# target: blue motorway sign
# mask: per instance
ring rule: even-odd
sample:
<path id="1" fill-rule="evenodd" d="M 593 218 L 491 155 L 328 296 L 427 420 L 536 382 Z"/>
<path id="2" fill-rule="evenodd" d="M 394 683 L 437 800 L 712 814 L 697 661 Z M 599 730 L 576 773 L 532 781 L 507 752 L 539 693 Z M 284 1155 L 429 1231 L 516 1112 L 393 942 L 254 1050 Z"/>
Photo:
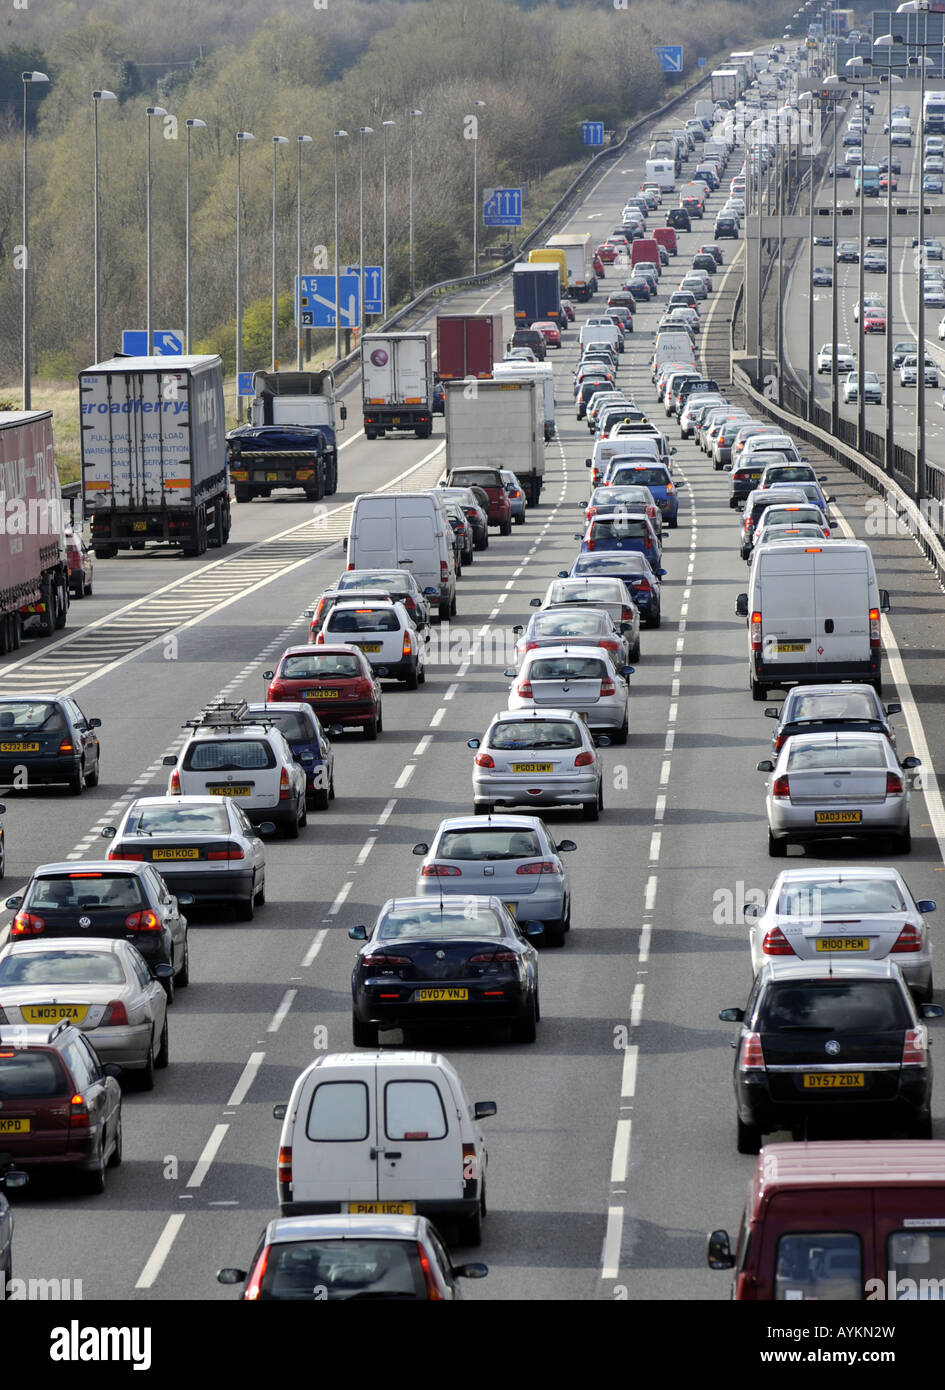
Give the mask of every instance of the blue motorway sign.
<path id="1" fill-rule="evenodd" d="M 602 146 L 604 143 L 604 123 L 601 121 L 592 121 L 589 120 L 581 122 L 583 144 L 591 146 Z"/>
<path id="2" fill-rule="evenodd" d="M 382 270 L 381 266 L 366 265 L 364 269 L 364 314 L 379 314 L 383 312 L 383 299 Z M 357 266 L 348 266 L 345 273 L 358 277 L 359 271 Z"/>
<path id="3" fill-rule="evenodd" d="M 707 64 L 707 58 L 703 56 L 697 59 L 697 66 L 700 68 L 704 68 Z"/>
<path id="4" fill-rule="evenodd" d="M 183 355 L 183 331 L 154 330 L 152 334 L 152 355 Z M 147 330 L 124 330 L 122 334 L 122 355 L 148 356 L 148 337 Z"/>
<path id="5" fill-rule="evenodd" d="M 683 69 L 683 51 L 682 46 L 668 45 L 659 45 L 653 49 L 660 61 L 662 71 L 669 73 L 681 73 Z"/>
<path id="6" fill-rule="evenodd" d="M 238 375 L 238 395 L 241 397 L 254 396 L 253 381 L 253 372 L 240 372 Z"/>
<path id="7" fill-rule="evenodd" d="M 483 190 L 483 222 L 486 227 L 518 227 L 522 225 L 523 192 L 521 188 L 488 188 Z"/>
<path id="8" fill-rule="evenodd" d="M 359 327 L 359 282 L 357 274 L 339 275 L 339 293 L 336 297 L 335 276 L 326 274 L 296 277 L 297 326 L 301 328 L 336 327 L 336 303 L 340 299 L 340 309 L 338 313 L 339 326 L 346 329 Z"/>

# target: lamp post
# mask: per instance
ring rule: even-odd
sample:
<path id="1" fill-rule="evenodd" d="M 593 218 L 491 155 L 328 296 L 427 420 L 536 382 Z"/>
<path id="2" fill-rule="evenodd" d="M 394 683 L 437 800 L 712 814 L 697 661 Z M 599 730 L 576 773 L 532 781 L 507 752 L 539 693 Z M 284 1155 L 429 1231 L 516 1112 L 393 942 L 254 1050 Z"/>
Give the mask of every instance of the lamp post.
<path id="1" fill-rule="evenodd" d="M 808 282 L 808 372 L 807 419 L 813 422 L 815 407 L 814 379 L 815 367 L 814 334 L 814 287 L 813 283 L 814 255 L 814 208 L 815 146 L 813 121 L 811 118 L 809 134 L 809 249 Z M 810 107 L 812 116 L 817 99 L 811 91 L 803 94 L 797 99 Z"/>
<path id="2" fill-rule="evenodd" d="M 784 304 L 783 267 L 784 261 L 783 248 L 784 244 L 783 231 L 783 209 L 785 197 L 785 178 L 789 171 L 789 158 L 785 169 L 783 144 L 779 141 L 775 150 L 779 167 L 778 174 L 778 304 L 776 348 L 778 405 L 783 408 Z"/>
<path id="3" fill-rule="evenodd" d="M 409 158 L 409 271 L 410 295 L 411 301 L 415 296 L 414 232 L 414 124 L 412 119 L 410 123 Z M 423 111 L 419 109 L 410 109 L 409 114 L 411 118 L 423 116 Z"/>
<path id="4" fill-rule="evenodd" d="M 389 315 L 388 270 L 388 221 L 387 188 L 388 138 L 389 130 L 397 124 L 394 120 L 384 120 L 382 126 L 384 131 L 383 154 L 383 265 L 382 271 L 383 283 L 383 310 L 382 321 L 386 322 Z"/>
<path id="5" fill-rule="evenodd" d="M 340 305 L 339 282 L 339 211 L 338 188 L 338 139 L 348 138 L 348 131 L 338 129 L 333 132 L 334 194 L 334 270 L 335 292 L 335 333 L 334 356 L 336 364 L 340 358 Z"/>
<path id="6" fill-rule="evenodd" d="M 302 267 L 302 150 L 303 144 L 312 143 L 312 137 L 307 135 L 298 135 L 297 140 L 297 222 L 296 301 L 298 317 L 296 325 L 297 337 L 297 368 L 300 372 L 303 368 L 303 345 L 301 321 L 301 304 L 300 300 Z"/>
<path id="7" fill-rule="evenodd" d="M 153 333 L 152 316 L 153 294 L 152 258 L 152 179 L 151 156 L 151 126 L 152 118 L 157 117 L 161 118 L 167 115 L 167 111 L 161 106 L 150 106 L 146 108 L 147 124 L 147 175 L 146 198 L 146 297 L 147 355 L 151 357 L 153 349 Z"/>
<path id="8" fill-rule="evenodd" d="M 895 446 L 894 419 L 893 340 L 894 336 L 893 317 L 894 302 L 893 291 L 893 156 L 892 131 L 893 85 L 902 85 L 902 78 L 892 72 L 892 44 L 885 41 L 892 37 L 888 35 L 877 38 L 874 46 L 888 49 L 887 72 L 879 79 L 888 84 L 887 151 L 887 195 L 886 242 L 887 252 L 886 275 L 887 318 L 885 348 L 886 424 L 884 454 L 885 471 L 892 476 Z"/>
<path id="9" fill-rule="evenodd" d="M 242 143 L 255 139 L 253 134 L 247 131 L 240 131 L 236 133 L 237 147 L 237 187 L 236 210 L 236 317 L 235 362 L 237 381 L 237 422 L 242 423 L 242 396 L 239 390 L 239 382 L 242 360 L 242 306 L 241 283 L 241 153 Z"/>
<path id="10" fill-rule="evenodd" d="M 837 138 L 838 116 L 837 93 L 844 87 L 837 74 L 830 74 L 823 82 L 824 88 L 834 94 L 832 109 L 833 131 L 833 165 L 832 230 L 833 264 L 831 306 L 831 432 L 836 438 L 839 432 L 839 391 L 837 353 L 838 343 L 838 303 L 837 282 L 838 276 L 837 245 L 838 223 L 837 188 Z"/>
<path id="11" fill-rule="evenodd" d="M 474 126 L 473 143 L 473 275 L 478 274 L 478 117 L 473 113 Z M 477 108 L 482 108 L 486 106 L 485 101 L 475 100 L 473 105 Z"/>
<path id="12" fill-rule="evenodd" d="M 192 287 L 191 264 L 192 255 L 191 234 L 191 130 L 198 128 L 206 128 L 206 122 L 195 118 L 188 118 L 185 122 L 187 132 L 186 147 L 185 198 L 185 350 L 188 355 L 192 352 Z"/>
<path id="13" fill-rule="evenodd" d="M 359 261 L 358 265 L 359 283 L 359 304 L 358 308 L 359 322 L 359 340 L 364 331 L 366 315 L 364 310 L 365 288 L 364 261 L 364 136 L 375 133 L 372 127 L 366 126 L 359 127 L 360 141 L 359 202 Z"/>
<path id="14" fill-rule="evenodd" d="M 271 138 L 272 148 L 272 204 L 271 293 L 271 370 L 275 373 L 278 369 L 278 298 L 277 287 L 278 283 L 277 260 L 277 155 L 279 145 L 288 143 L 288 137 L 275 136 Z"/>
<path id="15" fill-rule="evenodd" d="M 101 332 L 100 255 L 100 216 L 99 171 L 98 111 L 99 101 L 117 101 L 116 95 L 109 90 L 102 89 L 92 91 L 94 139 L 93 170 L 93 289 L 94 353 L 96 364 L 102 360 Z"/>
<path id="16" fill-rule="evenodd" d="M 22 388 L 24 409 L 31 408 L 30 269 L 29 233 L 28 168 L 28 111 L 27 96 L 29 88 L 33 83 L 48 82 L 49 78 L 45 73 L 34 71 L 22 72 L 23 94 L 22 219 L 23 274 L 22 297 Z"/>

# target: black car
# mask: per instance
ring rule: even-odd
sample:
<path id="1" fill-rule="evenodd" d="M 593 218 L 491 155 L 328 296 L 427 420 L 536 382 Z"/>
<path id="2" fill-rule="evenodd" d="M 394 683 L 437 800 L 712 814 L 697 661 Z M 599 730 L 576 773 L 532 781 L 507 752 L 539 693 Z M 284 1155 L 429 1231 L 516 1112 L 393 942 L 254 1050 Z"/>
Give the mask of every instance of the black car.
<path id="1" fill-rule="evenodd" d="M 540 330 L 532 328 L 516 328 L 507 346 L 507 350 L 517 347 L 527 347 L 531 349 L 539 361 L 544 361 L 547 354 L 546 341 Z"/>
<path id="2" fill-rule="evenodd" d="M 448 520 L 458 543 L 458 559 L 460 566 L 466 564 L 472 564 L 474 559 L 474 543 L 471 524 L 463 510 L 458 503 L 446 501 L 445 507 Z"/>
<path id="3" fill-rule="evenodd" d="M 942 1017 L 942 1007 L 915 1004 L 897 964 L 888 959 L 855 961 L 834 952 L 822 962 L 776 960 L 764 963 L 756 976 L 745 1008 L 722 1009 L 720 1020 L 742 1024 L 735 1046 L 734 1081 L 737 1115 L 737 1150 L 746 1154 L 758 1153 L 764 1134 L 786 1128 L 803 1137 L 814 1124 L 852 1122 L 859 1127 L 905 1129 L 912 1138 L 931 1138 L 932 1067 L 925 1019 Z"/>
<path id="4" fill-rule="evenodd" d="M 100 771 L 100 744 L 95 730 L 101 726 L 100 718 L 87 719 L 73 699 L 47 694 L 35 695 L 7 696 L 0 699 L 0 780 L 18 788 L 25 768 L 25 785 L 29 788 L 39 784 L 64 783 L 72 794 L 80 795 L 84 786 L 98 786 Z"/>
<path id="5" fill-rule="evenodd" d="M 693 257 L 692 266 L 693 270 L 704 270 L 708 271 L 710 275 L 714 275 L 718 267 L 718 263 L 714 255 L 707 252 L 699 252 Z"/>
<path id="6" fill-rule="evenodd" d="M 513 1040 L 534 1043 L 539 1016 L 538 955 L 530 940 L 543 934 L 540 923 L 517 923 L 499 898 L 485 896 L 457 898 L 396 898 L 385 903 L 370 934 L 364 925 L 349 929 L 350 938 L 363 943 L 351 976 L 354 1046 L 377 1048 L 379 1028 L 511 1024 Z"/>
<path id="7" fill-rule="evenodd" d="M 578 420 L 585 418 L 587 405 L 592 396 L 601 390 L 605 390 L 612 386 L 612 380 L 601 375 L 588 377 L 582 381 L 575 398 L 576 416 Z"/>
<path id="8" fill-rule="evenodd" d="M 145 862 L 78 861 L 40 865 L 34 872 L 22 893 L 6 899 L 6 908 L 17 910 L 10 929 L 10 940 L 83 936 L 129 940 L 150 965 L 171 964 L 175 974 L 162 982 L 172 1003 L 175 985 L 186 986 L 189 981 L 189 957 L 187 921 L 179 909 L 194 903 L 191 893 L 172 896 L 158 870 Z"/>
<path id="9" fill-rule="evenodd" d="M 676 208 L 668 210 L 665 221 L 665 225 L 680 230 L 691 231 L 691 220 L 688 212 L 683 208 Z"/>
<path id="10" fill-rule="evenodd" d="M 790 735 L 808 733 L 854 731 L 882 732 L 895 750 L 896 739 L 888 717 L 901 713 L 901 703 L 895 702 L 884 706 L 872 685 L 843 684 L 810 686 L 796 686 L 789 690 L 783 705 L 765 708 L 765 716 L 780 721 L 772 737 L 772 747 L 777 754 Z"/>
<path id="11" fill-rule="evenodd" d="M 917 343 L 902 342 L 898 342 L 893 346 L 892 359 L 892 366 L 895 369 L 900 367 L 905 357 L 918 354 Z"/>
<path id="12" fill-rule="evenodd" d="M 835 178 L 848 178 L 852 177 L 852 169 L 849 165 L 842 164 L 831 164 L 827 171 L 828 177 Z"/>
<path id="13" fill-rule="evenodd" d="M 738 239 L 738 223 L 735 217 L 725 214 L 719 214 L 716 219 L 714 227 L 714 235 L 717 239 L 726 238 Z"/>
<path id="14" fill-rule="evenodd" d="M 890 167 L 889 158 L 885 156 L 878 161 L 878 169 L 880 173 L 888 172 Z M 902 172 L 902 166 L 900 161 L 894 157 L 891 163 L 891 169 L 894 175 L 900 175 Z"/>

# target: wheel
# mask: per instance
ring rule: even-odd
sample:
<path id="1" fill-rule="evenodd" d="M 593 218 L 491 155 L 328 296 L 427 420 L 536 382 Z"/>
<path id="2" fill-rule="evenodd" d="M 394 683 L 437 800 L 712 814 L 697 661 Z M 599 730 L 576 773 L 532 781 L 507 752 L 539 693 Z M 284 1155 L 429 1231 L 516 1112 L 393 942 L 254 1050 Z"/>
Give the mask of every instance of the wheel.
<path id="1" fill-rule="evenodd" d="M 640 639 L 638 638 L 634 645 L 629 652 L 629 661 L 639 661 L 641 653 Z"/>
<path id="2" fill-rule="evenodd" d="M 378 721 L 376 718 L 364 724 L 363 729 L 364 737 L 366 741 L 376 741 L 378 733 Z"/>
<path id="3" fill-rule="evenodd" d="M 451 618 L 457 615 L 457 600 L 454 592 L 454 594 L 450 602 L 449 615 Z"/>
<path id="4" fill-rule="evenodd" d="M 307 826 L 307 801 L 303 794 L 303 796 L 300 803 L 301 807 L 301 814 L 298 822 L 300 830 Z"/>
<path id="5" fill-rule="evenodd" d="M 599 820 L 599 798 L 598 800 L 583 803 L 583 820 L 593 822 Z"/>
<path id="6" fill-rule="evenodd" d="M 514 520 L 516 525 L 524 525 L 526 520 L 525 513 L 521 513 L 516 516 Z"/>
<path id="7" fill-rule="evenodd" d="M 63 629 L 66 625 L 69 605 L 68 586 L 64 584 L 56 584 L 54 598 L 54 629 Z"/>
<path id="8" fill-rule="evenodd" d="M 266 901 L 266 894 L 265 881 L 263 878 L 256 891 L 256 903 L 257 907 L 265 906 Z"/>
<path id="9" fill-rule="evenodd" d="M 425 666 L 419 670 L 418 675 L 418 681 L 419 685 L 425 685 L 426 681 L 426 675 Z"/>
<path id="10" fill-rule="evenodd" d="M 911 853 L 911 828 L 907 828 L 903 834 L 890 837 L 891 846 L 895 852 L 906 854 Z"/>
<path id="11" fill-rule="evenodd" d="M 86 594 L 86 587 L 83 579 L 80 578 L 79 582 L 70 588 L 70 593 L 75 600 L 80 600 L 84 598 Z"/>
<path id="12" fill-rule="evenodd" d="M 616 745 L 626 745 L 629 733 L 628 718 L 628 713 L 625 713 L 624 720 L 622 724 L 618 730 L 612 731 L 611 736 L 612 742 Z"/>
<path id="13" fill-rule="evenodd" d="M 324 788 L 318 787 L 312 791 L 311 804 L 313 809 L 318 810 L 324 810 L 328 808 L 330 795 L 328 786 Z"/>
<path id="14" fill-rule="evenodd" d="M 42 636 L 50 636 L 54 632 L 56 615 L 55 598 L 52 585 L 48 578 L 43 580 L 41 587 L 41 598 L 44 605 L 44 610 L 39 619 L 39 631 Z"/>
<path id="15" fill-rule="evenodd" d="M 769 857 L 787 857 L 788 841 L 774 837 L 769 828 L 768 835 L 768 853 Z"/>
<path id="16" fill-rule="evenodd" d="M 84 783 L 82 767 L 80 767 L 70 778 L 68 782 L 68 788 L 69 794 L 79 796 L 82 792 Z"/>
<path id="17" fill-rule="evenodd" d="M 670 529 L 676 529 L 678 525 L 678 517 L 674 516 L 668 519 L 668 524 Z"/>
<path id="18" fill-rule="evenodd" d="M 456 1223 L 457 1235 L 457 1241 L 460 1246 L 479 1247 L 482 1241 L 482 1218 L 483 1214 L 481 1204 L 472 1215 L 462 1218 Z"/>
<path id="19" fill-rule="evenodd" d="M 285 838 L 291 840 L 295 840 L 299 838 L 300 830 L 300 824 L 298 815 L 294 814 L 284 826 Z"/>
<path id="20" fill-rule="evenodd" d="M 534 1043 L 537 1038 L 537 1010 L 536 1001 L 534 993 L 529 1001 L 528 1007 L 523 1017 L 514 1021 L 511 1027 L 512 1041 L 523 1043 Z"/>
<path id="21" fill-rule="evenodd" d="M 248 485 L 237 484 L 235 487 L 235 500 L 237 504 L 248 503 L 252 498 L 252 491 Z"/>
<path id="22" fill-rule="evenodd" d="M 763 702 L 767 697 L 768 691 L 768 687 L 755 681 L 753 677 L 750 680 L 750 687 L 753 701 L 758 702 Z"/>
<path id="23" fill-rule="evenodd" d="M 449 600 L 442 600 L 438 606 L 438 615 L 441 622 L 448 620 L 451 615 L 452 609 L 451 604 Z"/>
<path id="24" fill-rule="evenodd" d="M 117 1133 L 115 1137 L 115 1142 L 108 1166 L 115 1168 L 120 1167 L 122 1162 L 122 1121 L 120 1112 L 119 1112 L 117 1128 Z"/>
<path id="25" fill-rule="evenodd" d="M 118 553 L 118 546 L 105 544 L 94 547 L 94 554 L 97 559 L 108 559 L 117 557 Z"/>
<path id="26" fill-rule="evenodd" d="M 910 1138 L 924 1140 L 926 1139 L 931 1140 L 933 1136 L 932 1125 L 932 1118 L 929 1113 L 922 1117 L 909 1129 L 908 1133 Z"/>
<path id="27" fill-rule="evenodd" d="M 352 1020 L 352 1027 L 353 1043 L 355 1047 L 377 1048 L 378 1044 L 378 1025 L 362 1023 L 354 1014 Z"/>
<path id="28" fill-rule="evenodd" d="M 544 941 L 547 946 L 553 948 L 559 948 L 564 946 L 568 925 L 566 918 L 555 920 L 544 923 L 545 928 Z"/>
<path id="29" fill-rule="evenodd" d="M 189 942 L 185 937 L 183 958 L 182 965 L 175 978 L 175 982 L 178 987 L 183 988 L 187 987 L 189 983 Z"/>
<path id="30" fill-rule="evenodd" d="M 649 627 L 656 629 L 660 628 L 661 624 L 661 608 L 658 607 L 654 616 L 650 620 Z"/>
<path id="31" fill-rule="evenodd" d="M 882 695 L 883 686 L 881 677 L 871 682 L 875 691 L 878 696 Z"/>
<path id="32" fill-rule="evenodd" d="M 207 543 L 209 548 L 219 548 L 222 544 L 222 504 L 218 499 L 211 508 L 211 517 L 208 527 L 208 538 Z"/>
<path id="33" fill-rule="evenodd" d="M 0 880 L 5 876 L 5 841 L 0 838 Z"/>
<path id="34" fill-rule="evenodd" d="M 404 681 L 405 685 L 408 690 L 416 690 L 419 684 L 418 671 L 415 666 L 406 677 Z"/>
<path id="35" fill-rule="evenodd" d="M 137 1073 L 137 1088 L 142 1091 L 149 1092 L 153 1090 L 155 1085 L 155 1062 L 153 1040 L 149 1045 L 144 1069 Z"/>
<path id="36" fill-rule="evenodd" d="M 376 429 L 365 427 L 364 434 L 366 440 L 373 440 L 377 438 L 377 434 Z"/>
<path id="37" fill-rule="evenodd" d="M 511 520 L 500 523 L 500 535 L 507 536 L 511 533 L 512 525 Z"/>
<path id="38" fill-rule="evenodd" d="M 737 1117 L 737 1151 L 741 1154 L 757 1155 L 761 1146 L 761 1131 L 757 1127 L 744 1124 L 741 1119 Z"/>
<path id="39" fill-rule="evenodd" d="M 167 1001 L 169 1005 L 173 1004 L 175 996 L 176 985 L 176 981 L 175 977 L 171 977 L 161 982 L 167 996 Z"/>
<path id="40" fill-rule="evenodd" d="M 379 704 L 378 708 L 377 721 L 377 729 L 378 733 L 383 732 L 383 726 L 382 709 Z"/>
<path id="41" fill-rule="evenodd" d="M 329 785 L 329 800 L 335 800 L 335 787 L 334 783 L 333 774 L 332 774 Z"/>
<path id="42" fill-rule="evenodd" d="M 99 1151 L 96 1164 L 92 1169 L 81 1174 L 81 1186 L 84 1191 L 90 1194 L 99 1195 L 105 1192 L 105 1172 L 104 1137 Z"/>
<path id="43" fill-rule="evenodd" d="M 255 918 L 256 898 L 255 882 L 248 898 L 238 900 L 236 904 L 236 918 L 240 921 L 251 921 Z"/>
<path id="44" fill-rule="evenodd" d="M 100 775 L 100 758 L 96 758 L 95 769 L 91 772 L 85 771 L 85 784 L 89 787 L 95 787 L 99 785 Z"/>
<path id="45" fill-rule="evenodd" d="M 158 1052 L 154 1060 L 156 1068 L 163 1069 L 167 1067 L 169 1063 L 169 1045 L 168 1024 L 166 1016 L 165 1017 Z"/>

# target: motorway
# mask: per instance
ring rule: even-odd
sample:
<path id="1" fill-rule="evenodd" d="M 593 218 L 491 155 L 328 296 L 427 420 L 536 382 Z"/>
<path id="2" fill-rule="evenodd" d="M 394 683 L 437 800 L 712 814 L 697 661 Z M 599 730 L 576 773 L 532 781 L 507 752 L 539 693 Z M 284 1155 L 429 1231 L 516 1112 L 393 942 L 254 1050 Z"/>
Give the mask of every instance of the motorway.
<path id="1" fill-rule="evenodd" d="M 736 1155 L 729 1036 L 717 1010 L 744 1003 L 751 975 L 742 907 L 748 889 L 767 888 L 777 869 L 767 857 L 759 759 L 767 755 L 771 726 L 747 692 L 746 627 L 733 608 L 746 576 L 724 479 L 692 444 L 677 440 L 676 472 L 685 483 L 678 531 L 667 531 L 662 629 L 646 632 L 632 685 L 629 745 L 606 750 L 605 812 L 590 826 L 561 811 L 546 816 L 554 831 L 572 837 L 573 928 L 565 948 L 541 956 L 542 1021 L 535 1046 L 458 1033 L 428 1039 L 455 1062 L 473 1100 L 496 1099 L 498 1116 L 483 1123 L 490 1144 L 489 1209 L 481 1253 L 490 1277 L 463 1289 L 467 1300 L 725 1300 L 730 1280 L 705 1268 L 705 1231 L 720 1224 L 735 1230 L 754 1160 Z M 231 1299 L 214 1278 L 217 1267 L 248 1262 L 263 1224 L 275 1214 L 275 1162 L 280 1129 L 271 1112 L 317 1049 L 350 1050 L 350 925 L 370 922 L 391 892 L 412 893 L 417 862 L 409 852 L 445 815 L 471 810 L 471 755 L 466 745 L 506 703 L 503 640 L 577 549 L 590 437 L 570 406 L 579 319 L 555 354 L 559 438 L 548 445 L 543 502 L 509 538 L 495 538 L 461 579 L 451 645 L 435 632 L 436 658 L 420 691 L 386 690 L 383 736 L 370 745 L 352 733 L 336 740 L 336 800 L 294 842 L 269 842 L 266 904 L 252 923 L 234 924 L 225 913 L 192 912 L 191 982 L 170 1011 L 170 1065 L 151 1094 L 125 1094 L 124 1161 L 98 1199 L 32 1188 L 16 1196 L 16 1276 L 81 1280 L 86 1300 Z M 311 518 L 310 503 L 274 499 L 236 508 L 232 542 L 210 561 L 139 553 L 96 565 L 95 596 L 71 611 L 68 632 L 0 668 L 0 688 L 71 690 L 87 714 L 102 716 L 103 782 L 80 799 L 55 791 L 5 795 L 10 894 L 37 862 L 101 853 L 99 833 L 134 795 L 164 789 L 162 757 L 180 744 L 182 722 L 214 697 L 263 697 L 263 673 L 286 644 L 306 640 L 302 610 L 342 569 L 347 506 L 357 491 L 433 485 L 443 466 L 441 421 L 432 440 L 364 441 L 351 408 L 341 463 L 341 492 Z M 895 535 L 872 537 L 880 582 L 891 590 L 885 697 L 902 699 L 907 716 L 896 719 L 901 756 L 916 751 L 930 771 L 945 753 L 940 707 L 943 595 L 913 542 Z M 621 367 L 620 380 L 661 416 L 647 367 L 656 319 L 724 198 L 719 192 L 662 279 L 660 302 L 640 307 Z M 933 789 L 914 798 L 908 877 L 914 895 L 945 898 L 945 820 Z M 608 233 L 642 174 L 645 146 L 638 142 L 601 177 L 567 226 Z M 825 463 L 846 526 L 863 535 L 869 494 L 856 479 Z M 512 312 L 508 280 L 451 298 L 451 312 Z M 809 861 L 870 860 L 872 850 L 818 848 Z M 945 1080 L 932 1101 L 937 1135 L 945 1138 Z M 803 360 L 807 321 L 790 342 Z M 742 243 L 725 242 L 726 271 Z M 944 910 L 932 933 L 942 951 Z"/>

